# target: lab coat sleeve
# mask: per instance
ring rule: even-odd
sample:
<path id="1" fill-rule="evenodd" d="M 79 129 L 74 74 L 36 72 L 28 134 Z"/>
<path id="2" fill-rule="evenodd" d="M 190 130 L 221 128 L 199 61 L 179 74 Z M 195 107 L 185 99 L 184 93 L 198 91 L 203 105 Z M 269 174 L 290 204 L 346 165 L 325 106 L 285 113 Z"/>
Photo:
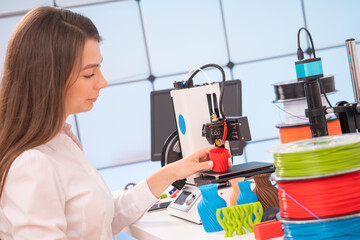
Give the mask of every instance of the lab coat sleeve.
<path id="1" fill-rule="evenodd" d="M 117 193 L 113 193 L 114 197 L 115 211 L 114 218 L 112 224 L 112 230 L 114 235 L 118 233 L 125 227 L 139 220 L 147 211 L 152 205 L 156 203 L 158 199 L 152 193 L 147 184 L 146 180 L 142 180 L 142 181 L 132 188 L 128 190 L 123 191 L 123 190 Z"/>
<path id="2" fill-rule="evenodd" d="M 52 164 L 46 156 L 36 150 L 28 150 L 19 156 L 13 163 L 9 171 L 0 203 L 7 223 L 11 230 L 12 234 L 11 239 L 35 239 L 62 240 L 66 239 L 66 228 L 67 226 L 64 212 L 65 204 L 65 196 L 60 181 Z"/>

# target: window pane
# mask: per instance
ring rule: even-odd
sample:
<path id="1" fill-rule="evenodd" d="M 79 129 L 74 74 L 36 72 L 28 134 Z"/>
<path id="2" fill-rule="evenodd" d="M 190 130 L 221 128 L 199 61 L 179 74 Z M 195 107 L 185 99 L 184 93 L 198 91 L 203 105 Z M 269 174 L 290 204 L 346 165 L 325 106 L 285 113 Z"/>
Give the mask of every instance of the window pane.
<path id="1" fill-rule="evenodd" d="M 90 18 L 97 27 L 104 41 L 100 45 L 103 58 L 102 69 L 104 75 L 110 84 L 113 83 L 128 81 L 140 79 L 145 79 L 149 74 L 145 49 L 138 8 L 138 4 L 134 1 L 124 1 L 120 2 L 107 3 L 83 7 L 72 8 L 71 10 L 78 12 Z"/>
<path id="2" fill-rule="evenodd" d="M 201 66 L 205 64 L 214 62 L 222 65 L 227 64 L 228 60 L 226 52 L 226 47 L 220 9 L 218 0 L 200 0 L 196 1 L 188 0 L 179 1 L 153 0 L 152 1 L 144 0 L 141 4 L 144 19 L 145 31 L 149 48 L 150 57 L 152 68 L 154 75 L 161 75 L 187 71 L 195 66 Z"/>
<path id="3" fill-rule="evenodd" d="M 102 3 L 100 2 L 109 2 L 109 0 L 56 0 L 57 7 L 58 6 L 63 7 L 67 7 L 83 5 L 100 4 Z"/>
<path id="4" fill-rule="evenodd" d="M 74 134 L 79 138 L 78 131 L 75 119 L 75 116 L 74 115 L 70 115 L 66 120 L 66 122 L 72 126 L 72 128 L 71 129 Z"/>
<path id="5" fill-rule="evenodd" d="M 275 98 L 274 89 L 272 84 L 284 81 L 295 80 L 296 78 L 295 65 L 296 57 L 295 56 L 247 64 L 237 65 L 234 69 L 234 77 L 242 80 L 242 96 L 243 115 L 248 117 L 249 124 L 252 137 L 253 140 L 256 140 L 278 136 L 278 132 L 275 126 L 280 123 L 281 119 L 279 114 L 284 114 L 272 103 Z"/>
<path id="6" fill-rule="evenodd" d="M 354 38 L 358 41 L 360 40 L 360 30 L 359 26 L 360 20 L 359 14 L 360 6 L 360 1 L 356 0 L 338 1 L 319 0 L 315 1 L 311 1 L 305 0 L 304 3 L 308 27 L 314 42 L 315 48 L 320 48 L 332 46 L 334 45 L 345 44 L 345 39 Z"/>
<path id="7" fill-rule="evenodd" d="M 277 0 L 273 1 L 261 0 L 256 1 L 236 0 L 223 1 L 225 15 L 225 19 L 229 42 L 231 57 L 232 62 L 239 62 L 291 53 L 296 53 L 297 47 L 297 30 L 304 25 L 301 7 L 301 1 L 297 1 Z"/>
<path id="8" fill-rule="evenodd" d="M 151 83 L 148 81 L 109 87 L 103 90 L 93 108 L 90 112 L 78 114 L 79 127 L 81 139 L 83 144 L 85 153 L 92 164 L 98 168 L 138 161 L 150 160 L 150 99 Z"/>
<path id="9" fill-rule="evenodd" d="M 111 168 L 101 169 L 99 171 L 102 176 L 112 192 L 120 189 L 124 189 L 128 183 L 133 183 L 137 184 L 142 180 L 149 176 L 156 171 L 161 168 L 161 164 L 159 161 L 155 162 L 149 161 L 145 161 L 139 162 L 134 163 Z"/>
<path id="10" fill-rule="evenodd" d="M 269 162 L 274 163 L 273 154 L 268 152 L 269 148 L 273 147 L 274 146 L 280 145 L 280 139 L 276 139 L 274 140 L 267 141 L 261 142 L 253 142 L 255 143 L 249 142 L 249 143 L 246 147 L 247 160 L 248 162 L 255 161 L 265 162 Z"/>
<path id="11" fill-rule="evenodd" d="M 2 76 L 5 58 L 8 42 L 17 24 L 23 16 L 13 16 L 15 17 L 0 18 L 0 67 L 0 77 Z"/>
<path id="12" fill-rule="evenodd" d="M 245 159 L 244 153 L 240 156 L 233 156 L 233 165 L 241 164 L 246 162 Z M 244 150 L 245 152 L 245 149 Z"/>
<path id="13" fill-rule="evenodd" d="M 17 11 L 25 10 L 40 6 L 53 6 L 53 1 L 51 0 L 31 0 L 33 1 L 25 0 L 15 0 L 7 1 L 5 0 L 0 2 L 0 14 Z"/>
<path id="14" fill-rule="evenodd" d="M 316 54 L 321 58 L 323 66 L 323 70 L 325 74 L 331 74 L 335 75 L 335 86 L 338 92 L 331 95 L 329 95 L 329 99 L 333 106 L 340 101 L 346 101 L 351 103 L 355 102 L 350 73 L 350 71 L 346 49 L 345 45 L 344 47 L 339 48 L 320 51 Z M 358 59 L 360 59 L 360 44 L 357 44 Z"/>

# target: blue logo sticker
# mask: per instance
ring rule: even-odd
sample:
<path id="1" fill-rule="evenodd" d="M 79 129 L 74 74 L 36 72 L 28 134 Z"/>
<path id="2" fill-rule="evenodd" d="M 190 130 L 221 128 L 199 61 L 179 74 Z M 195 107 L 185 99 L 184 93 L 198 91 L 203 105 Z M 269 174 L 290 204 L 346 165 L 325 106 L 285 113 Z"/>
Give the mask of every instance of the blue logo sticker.
<path id="1" fill-rule="evenodd" d="M 185 135 L 186 131 L 186 126 L 184 118 L 181 113 L 178 118 L 178 122 L 180 130 L 183 135 Z"/>

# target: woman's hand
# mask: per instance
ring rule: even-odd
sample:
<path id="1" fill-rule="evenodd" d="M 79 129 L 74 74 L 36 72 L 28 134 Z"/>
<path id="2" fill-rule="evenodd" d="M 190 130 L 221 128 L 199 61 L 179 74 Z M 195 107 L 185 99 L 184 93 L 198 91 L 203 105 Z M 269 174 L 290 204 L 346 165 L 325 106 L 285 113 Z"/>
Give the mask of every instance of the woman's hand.
<path id="1" fill-rule="evenodd" d="M 177 180 L 186 178 L 200 171 L 211 170 L 213 166 L 213 163 L 210 159 L 210 155 L 209 153 L 211 149 L 214 149 L 214 147 L 207 148 L 201 149 L 186 157 L 180 160 L 167 165 L 162 168 L 146 179 L 150 189 L 156 197 L 159 197 L 173 182 Z M 231 161 L 229 158 L 229 167 L 232 167 Z"/>
<path id="2" fill-rule="evenodd" d="M 173 164 L 175 169 L 174 173 L 176 178 L 176 180 L 186 178 L 200 171 L 208 170 L 212 169 L 214 165 L 210 158 L 210 153 L 209 153 L 211 149 L 214 149 L 214 147 L 211 147 L 207 148 L 201 149 L 186 157 L 180 160 L 170 164 L 170 165 Z M 228 164 L 230 168 L 232 166 L 231 161 L 229 158 L 229 162 Z"/>

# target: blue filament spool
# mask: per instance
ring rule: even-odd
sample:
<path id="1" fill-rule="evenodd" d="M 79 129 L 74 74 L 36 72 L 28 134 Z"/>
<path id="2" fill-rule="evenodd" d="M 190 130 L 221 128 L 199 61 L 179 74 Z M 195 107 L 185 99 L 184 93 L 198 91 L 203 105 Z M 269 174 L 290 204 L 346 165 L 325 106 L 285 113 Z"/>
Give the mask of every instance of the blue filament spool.
<path id="1" fill-rule="evenodd" d="M 278 217 L 280 222 L 282 222 L 284 234 L 284 240 L 294 240 L 298 239 L 315 240 L 336 239 L 347 240 L 352 240 L 359 239 L 360 233 L 360 213 L 355 213 L 357 214 L 345 215 L 338 217 L 322 219 L 308 220 L 290 220 L 281 218 L 279 214 Z"/>

